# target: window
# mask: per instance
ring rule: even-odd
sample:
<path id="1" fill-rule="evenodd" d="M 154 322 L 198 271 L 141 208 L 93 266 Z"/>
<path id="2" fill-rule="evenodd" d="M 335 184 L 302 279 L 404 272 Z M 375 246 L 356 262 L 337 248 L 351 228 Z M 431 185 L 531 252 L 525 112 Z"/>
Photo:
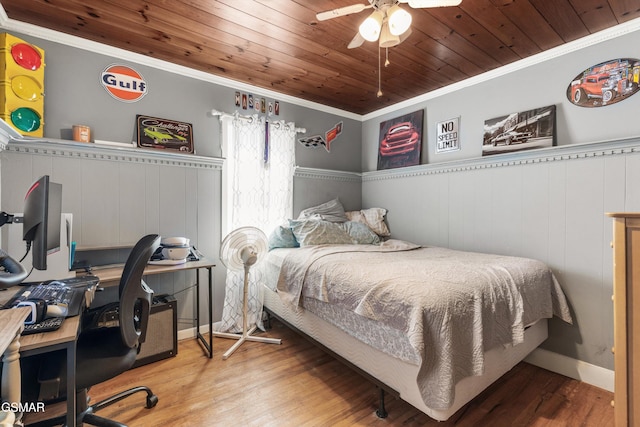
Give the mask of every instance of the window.
<path id="1" fill-rule="evenodd" d="M 267 235 L 284 220 L 291 218 L 293 209 L 293 172 L 295 161 L 295 124 L 280 122 L 270 123 L 256 116 L 244 117 L 224 115 L 221 119 L 223 155 L 226 157 L 223 175 L 223 205 L 222 232 L 223 236 L 234 229 L 244 226 L 253 226 L 259 228 Z M 227 277 L 222 321 L 217 327 L 217 331 L 230 332 L 242 331 L 243 274 L 227 271 Z M 261 288 L 250 278 L 248 309 L 248 325 L 261 324 L 259 317 L 262 311 Z M 251 274 L 256 275 L 252 268 Z"/>

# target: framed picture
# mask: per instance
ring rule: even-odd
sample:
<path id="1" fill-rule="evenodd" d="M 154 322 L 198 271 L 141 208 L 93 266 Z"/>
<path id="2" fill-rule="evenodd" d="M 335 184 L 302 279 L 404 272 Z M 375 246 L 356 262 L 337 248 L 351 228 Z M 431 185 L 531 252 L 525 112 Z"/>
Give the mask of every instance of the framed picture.
<path id="1" fill-rule="evenodd" d="M 380 123 L 378 158 L 377 170 L 379 170 L 417 165 L 420 164 L 423 120 L 424 110 L 420 110 L 389 120 Z"/>
<path id="2" fill-rule="evenodd" d="M 138 147 L 177 151 L 181 153 L 185 153 L 194 154 L 192 124 L 142 115 L 136 115 L 136 125 L 137 141 Z"/>
<path id="3" fill-rule="evenodd" d="M 521 112 L 517 112 L 491 119 L 485 121 L 482 152 L 482 156 L 548 147 L 556 145 L 556 106 L 553 105 Z"/>

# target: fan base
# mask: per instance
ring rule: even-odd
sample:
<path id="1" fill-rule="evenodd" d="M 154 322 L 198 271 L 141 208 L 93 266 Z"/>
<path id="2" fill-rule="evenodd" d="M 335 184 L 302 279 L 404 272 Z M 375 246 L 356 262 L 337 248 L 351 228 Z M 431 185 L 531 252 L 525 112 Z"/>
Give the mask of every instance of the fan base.
<path id="1" fill-rule="evenodd" d="M 241 334 L 218 332 L 214 332 L 213 335 L 221 338 L 238 339 L 238 341 L 228 350 L 223 354 L 223 360 L 226 360 L 243 342 L 248 341 L 267 343 L 274 344 L 281 344 L 281 339 L 250 336 L 258 328 L 254 326 L 245 334 Z"/>

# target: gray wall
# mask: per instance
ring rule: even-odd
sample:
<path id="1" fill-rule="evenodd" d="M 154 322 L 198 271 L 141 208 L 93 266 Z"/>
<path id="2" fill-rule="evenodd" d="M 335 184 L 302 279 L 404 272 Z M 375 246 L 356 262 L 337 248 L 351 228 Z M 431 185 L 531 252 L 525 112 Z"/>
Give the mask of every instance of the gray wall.
<path id="1" fill-rule="evenodd" d="M 621 57 L 638 57 L 638 32 L 605 42 L 481 83 L 368 120 L 363 125 L 363 166 L 365 173 L 362 198 L 364 207 L 380 206 L 389 208 L 388 220 L 393 236 L 424 244 L 466 250 L 531 257 L 548 262 L 566 293 L 572 308 L 575 322 L 572 327 L 556 320 L 550 323 L 550 337 L 543 348 L 606 368 L 613 368 L 612 258 L 610 246 L 612 222 L 604 212 L 640 210 L 639 170 L 640 94 L 602 108 L 584 108 L 572 105 L 564 94 L 573 77 L 591 65 Z M 557 105 L 557 148 L 481 158 L 484 120 L 514 112 L 547 106 Z M 419 108 L 426 110 L 423 162 L 429 164 L 396 172 L 372 172 L 376 169 L 379 122 Z M 461 151 L 443 154 L 435 154 L 435 123 L 459 116 L 460 120 Z"/>
<path id="2" fill-rule="evenodd" d="M 73 123 L 91 126 L 93 139 L 121 142 L 133 141 L 136 113 L 193 123 L 195 154 L 192 162 L 187 156 L 150 154 L 145 150 L 126 151 L 88 144 L 46 142 L 34 144 L 13 143 L 1 155 L 1 209 L 8 212 L 20 212 L 25 190 L 39 175 L 50 174 L 53 180 L 63 184 L 63 211 L 74 213 L 74 238 L 79 246 L 104 247 L 130 246 L 143 234 L 155 232 L 165 236 L 187 236 L 207 256 L 217 261 L 221 232 L 221 159 L 219 119 L 210 115 L 212 109 L 230 113 L 235 111 L 235 88 L 220 85 L 204 78 L 187 77 L 165 70 L 161 62 L 156 67 L 117 58 L 85 49 L 11 31 L 14 35 L 45 49 L 45 139 L 70 139 Z M 322 134 L 342 121 L 342 134 L 333 142 L 330 153 L 322 148 L 310 149 L 298 143 L 296 147 L 296 164 L 305 167 L 359 172 L 361 151 L 361 121 L 356 119 L 297 105 L 262 94 L 253 93 L 270 101 L 280 100 L 280 115 L 272 118 L 294 123 L 308 132 L 297 136 Z M 148 85 L 148 93 L 137 103 L 123 103 L 112 98 L 100 85 L 100 73 L 112 63 L 129 65 L 142 74 Z M 194 282 L 194 272 L 150 277 L 150 283 L 158 293 L 178 293 L 181 328 L 189 327 L 195 293 L 181 290 Z M 340 189 L 333 180 L 323 187 L 304 179 L 296 182 L 298 211 L 329 194 L 335 197 Z M 224 297 L 224 269 L 218 261 L 215 271 L 214 320 L 220 319 Z M 348 205 L 359 210 L 361 189 L 359 181 L 349 193 Z M 239 114 L 251 114 L 240 109 Z M 203 275 L 200 283 L 207 283 Z"/>
<path id="3" fill-rule="evenodd" d="M 237 89 L 165 71 L 159 62 L 159 68 L 141 64 L 17 33 L 12 34 L 45 49 L 45 137 L 59 139 L 71 139 L 70 131 L 72 124 L 83 124 L 92 127 L 92 139 L 122 142 L 134 141 L 136 113 L 192 123 L 194 134 L 194 142 L 197 155 L 218 157 L 222 155 L 220 147 L 220 128 L 218 119 L 209 115 L 212 109 L 230 113 L 236 112 L 235 93 Z M 332 144 L 330 153 L 321 148 L 311 149 L 298 144 L 296 148 L 296 165 L 307 167 L 360 172 L 361 138 L 361 124 L 359 120 L 316 110 L 280 100 L 280 114 L 271 118 L 295 123 L 297 127 L 305 128 L 307 132 L 298 136 L 322 135 L 338 123 L 343 121 L 343 132 Z M 147 82 L 148 93 L 136 103 L 123 103 L 110 96 L 100 84 L 100 74 L 109 65 L 114 63 L 128 65 L 140 72 Z M 255 95 L 270 101 L 279 99 L 255 92 Z M 240 108 L 237 112 L 248 115 L 254 113 Z"/>

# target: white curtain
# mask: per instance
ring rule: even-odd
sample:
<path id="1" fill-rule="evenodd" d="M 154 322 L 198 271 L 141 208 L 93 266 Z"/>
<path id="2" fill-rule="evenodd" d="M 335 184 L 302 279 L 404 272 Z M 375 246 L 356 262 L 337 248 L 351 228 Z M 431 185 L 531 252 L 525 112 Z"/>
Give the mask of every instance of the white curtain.
<path id="1" fill-rule="evenodd" d="M 253 226 L 259 228 L 268 236 L 275 226 L 293 215 L 293 175 L 295 160 L 295 125 L 291 123 L 266 121 L 262 116 L 240 117 L 236 116 L 223 115 L 221 119 L 223 155 L 226 159 L 224 167 L 223 192 L 223 236 L 241 226 Z M 222 321 L 216 325 L 216 330 L 223 332 L 242 332 L 243 282 L 245 273 L 228 271 Z M 255 324 L 261 327 L 262 291 L 256 269 L 251 268 L 248 302 L 248 328 Z"/>

